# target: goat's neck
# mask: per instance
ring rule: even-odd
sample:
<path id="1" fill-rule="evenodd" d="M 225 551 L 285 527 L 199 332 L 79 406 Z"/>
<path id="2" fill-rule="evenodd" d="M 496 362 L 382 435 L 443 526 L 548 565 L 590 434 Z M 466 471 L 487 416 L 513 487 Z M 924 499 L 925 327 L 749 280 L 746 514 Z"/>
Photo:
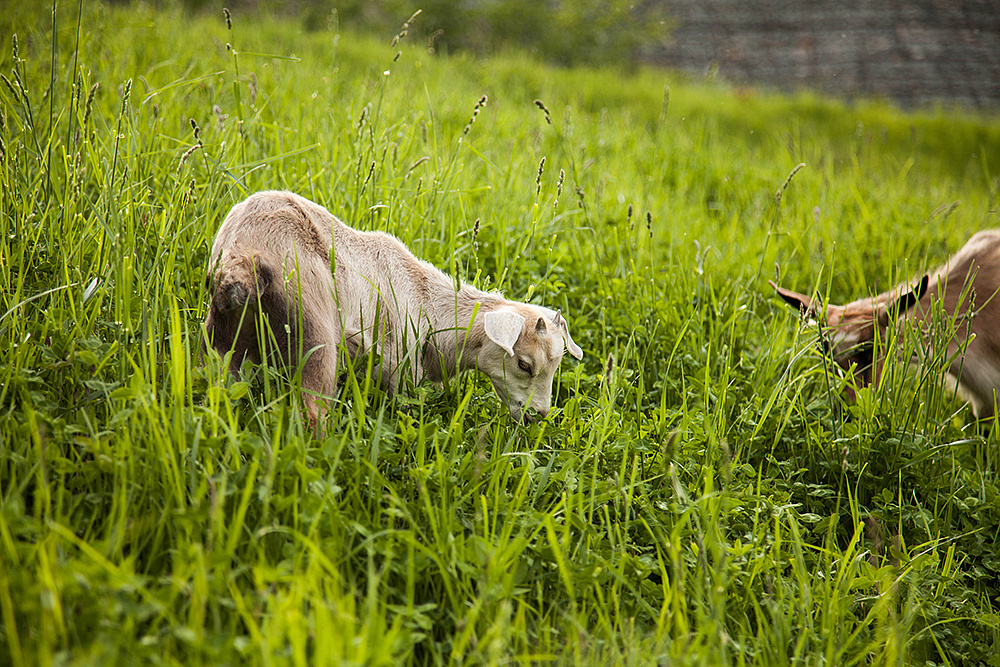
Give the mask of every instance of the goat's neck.
<path id="1" fill-rule="evenodd" d="M 440 308 L 431 321 L 432 329 L 427 338 L 423 352 L 424 370 L 429 380 L 438 381 L 462 371 L 476 368 L 478 355 L 486 339 L 483 317 L 485 313 L 501 305 L 505 301 L 496 295 L 483 292 L 464 283 L 457 292 L 450 290 L 450 295 L 443 297 L 451 303 L 440 302 Z"/>

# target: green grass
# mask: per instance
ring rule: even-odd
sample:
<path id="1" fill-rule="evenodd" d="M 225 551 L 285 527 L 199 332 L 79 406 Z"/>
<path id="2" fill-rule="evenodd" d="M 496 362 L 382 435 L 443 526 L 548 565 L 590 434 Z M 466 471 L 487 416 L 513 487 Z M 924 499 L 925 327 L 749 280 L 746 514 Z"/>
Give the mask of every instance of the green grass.
<path id="1" fill-rule="evenodd" d="M 236 14 L 232 20 L 85 3 L 52 9 L 14 2 L 0 10 L 0 140 L 0 435 L 0 662 L 7 664 L 706 664 L 997 664 L 1000 506 L 998 439 L 924 372 L 905 372 L 847 404 L 816 350 L 816 333 L 772 296 L 767 279 L 842 301 L 883 288 L 946 259 L 974 230 L 997 226 L 1000 120 L 948 108 L 906 115 L 878 102 L 839 103 L 810 96 L 782 97 L 649 71 L 551 69 L 516 53 L 496 60 L 430 56 L 417 43 L 301 29 L 294 21 Z M 562 363 L 549 420 L 527 427 L 513 423 L 483 377 L 472 375 L 391 399 L 379 392 L 364 363 L 344 378 L 325 438 L 311 437 L 298 390 L 280 371 L 259 366 L 237 382 L 215 354 L 202 355 L 206 258 L 214 232 L 233 203 L 266 188 L 287 188 L 311 197 L 357 228 L 390 230 L 420 256 L 478 286 L 563 310 L 586 358 Z M 464 133 L 480 96 L 489 100 Z"/>

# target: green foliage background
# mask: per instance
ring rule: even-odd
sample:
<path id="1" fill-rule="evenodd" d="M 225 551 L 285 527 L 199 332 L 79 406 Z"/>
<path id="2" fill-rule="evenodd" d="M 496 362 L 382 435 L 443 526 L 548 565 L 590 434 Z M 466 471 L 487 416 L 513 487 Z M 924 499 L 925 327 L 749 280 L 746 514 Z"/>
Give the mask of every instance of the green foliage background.
<path id="1" fill-rule="evenodd" d="M 936 382 L 940 356 L 844 403 L 844 378 L 826 372 L 813 329 L 774 300 L 766 279 L 842 300 L 884 288 L 945 259 L 975 231 L 997 225 L 1000 121 L 948 109 L 906 115 L 881 104 L 778 97 L 673 79 L 663 72 L 549 68 L 519 53 L 488 60 L 429 54 L 423 40 L 363 39 L 330 26 L 236 12 L 231 18 L 89 3 L 52 9 L 17 2 L 0 9 L 5 44 L 0 60 L 0 369 L 0 662 L 14 664 L 760 664 L 997 664 L 998 436 Z M 229 207 L 256 190 L 285 187 L 315 199 L 354 227 L 392 231 L 420 256 L 481 287 L 563 310 L 586 357 L 562 363 L 549 419 L 527 427 L 512 423 L 483 378 L 472 375 L 391 399 L 375 388 L 364 363 L 346 375 L 325 438 L 311 437 L 294 380 L 261 366 L 237 382 L 215 354 L 202 355 L 205 261 L 211 239 Z"/>
<path id="2" fill-rule="evenodd" d="M 425 3 L 411 0 L 235 0 L 224 5 L 238 12 L 299 19 L 303 28 L 309 32 L 344 29 L 376 35 L 393 34 L 407 17 L 418 13 L 419 19 L 408 25 L 409 39 L 423 45 L 430 52 L 456 53 L 460 52 L 490 55 L 513 49 L 522 49 L 545 61 L 561 65 L 616 63 L 627 67 L 649 54 L 669 37 L 671 24 L 665 8 L 659 3 L 638 3 L 620 0 L 429 0 Z M 217 14 L 221 5 L 203 0 L 181 0 L 188 10 Z"/>

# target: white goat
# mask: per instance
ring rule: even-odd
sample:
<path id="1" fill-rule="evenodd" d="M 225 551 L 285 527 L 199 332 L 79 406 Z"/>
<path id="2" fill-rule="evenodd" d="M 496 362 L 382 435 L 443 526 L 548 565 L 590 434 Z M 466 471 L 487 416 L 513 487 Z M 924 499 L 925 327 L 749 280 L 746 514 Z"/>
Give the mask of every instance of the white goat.
<path id="1" fill-rule="evenodd" d="M 456 282 L 431 265 L 415 258 L 399 240 L 386 233 L 353 230 L 316 203 L 289 192 L 258 192 L 232 208 L 215 237 L 206 285 L 211 297 L 205 326 L 212 345 L 221 355 L 233 350 L 229 369 L 237 376 L 244 357 L 256 362 L 275 354 L 291 365 L 303 357 L 302 382 L 308 414 L 314 425 L 322 415 L 321 399 L 334 395 L 337 383 L 338 345 L 342 345 L 352 359 L 375 348 L 381 356 L 381 380 L 391 393 L 396 391 L 405 371 L 415 383 L 425 377 L 435 382 L 474 367 L 484 372 L 515 419 L 530 419 L 525 410 L 530 407 L 544 418 L 550 410 L 552 380 L 566 348 L 578 360 L 583 350 L 572 341 L 566 321 L 558 311 L 505 299 L 499 293 L 486 293 L 464 284 L 456 291 Z M 263 313 L 270 329 L 257 330 Z"/>
<path id="2" fill-rule="evenodd" d="M 830 305 L 826 307 L 824 328 L 829 330 L 834 358 L 845 370 L 856 364 L 862 384 L 878 383 L 883 371 L 887 335 L 898 335 L 908 321 L 928 335 L 932 326 L 930 319 L 935 312 L 943 315 L 944 325 L 950 327 L 947 353 L 950 360 L 947 372 L 958 384 L 979 418 L 990 418 L 995 413 L 1000 385 L 1000 302 L 996 296 L 1000 286 L 1000 231 L 983 231 L 974 235 L 960 251 L 934 273 L 923 276 L 916 288 L 900 285 L 875 297 L 861 299 L 842 306 Z M 816 299 L 771 284 L 787 303 L 814 317 L 819 316 L 823 305 Z M 875 350 L 876 330 L 881 349 Z"/>

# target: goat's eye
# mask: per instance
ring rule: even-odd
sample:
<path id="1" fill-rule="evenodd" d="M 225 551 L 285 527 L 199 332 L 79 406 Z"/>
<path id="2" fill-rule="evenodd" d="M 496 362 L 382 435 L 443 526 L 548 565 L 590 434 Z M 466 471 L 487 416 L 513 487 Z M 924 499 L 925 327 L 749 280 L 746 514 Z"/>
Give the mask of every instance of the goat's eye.
<path id="1" fill-rule="evenodd" d="M 525 361 L 519 358 L 518 362 L 518 366 L 520 370 L 530 375 L 532 372 L 531 366 Z"/>

